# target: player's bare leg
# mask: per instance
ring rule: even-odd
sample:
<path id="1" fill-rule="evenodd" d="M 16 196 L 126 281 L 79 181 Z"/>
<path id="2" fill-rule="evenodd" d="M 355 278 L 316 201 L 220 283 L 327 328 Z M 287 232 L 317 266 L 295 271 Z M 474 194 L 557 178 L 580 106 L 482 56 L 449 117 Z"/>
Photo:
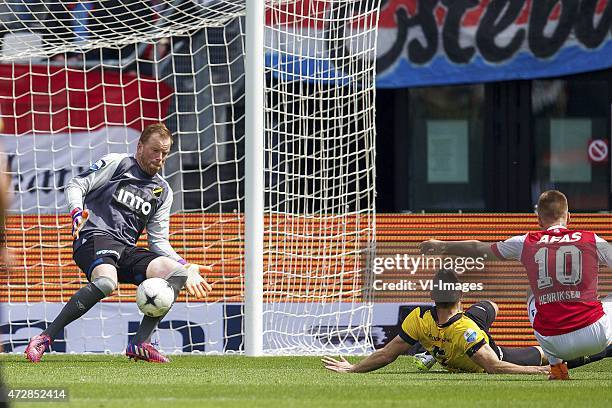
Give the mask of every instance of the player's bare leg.
<path id="1" fill-rule="evenodd" d="M 126 355 L 130 358 L 152 362 L 163 363 L 170 361 L 150 344 L 150 338 L 159 323 L 165 315 L 158 317 L 151 317 L 144 315 L 137 332 L 131 340 L 126 349 Z M 163 257 L 158 257 L 149 264 L 146 272 L 147 278 L 151 278 L 156 277 L 165 279 L 172 288 L 174 292 L 175 301 L 187 280 L 187 271 L 184 266 L 169 258 Z"/>
<path id="2" fill-rule="evenodd" d="M 70 323 L 82 316 L 96 304 L 101 300 L 112 293 L 117 287 L 117 272 L 115 266 L 108 264 L 100 264 L 93 269 L 91 277 L 91 283 L 83 287 L 74 294 L 55 319 L 41 334 L 32 338 L 29 343 L 25 351 L 26 358 L 33 362 L 39 362 L 47 348 L 50 346 L 57 333 Z"/>

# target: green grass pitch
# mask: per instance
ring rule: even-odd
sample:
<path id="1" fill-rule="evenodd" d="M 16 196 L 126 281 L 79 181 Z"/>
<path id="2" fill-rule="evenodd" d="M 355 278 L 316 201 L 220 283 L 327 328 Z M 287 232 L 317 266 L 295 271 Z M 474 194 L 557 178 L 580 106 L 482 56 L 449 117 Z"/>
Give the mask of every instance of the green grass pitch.
<path id="1" fill-rule="evenodd" d="M 154 408 L 187 407 L 352 407 L 499 407 L 609 407 L 612 399 L 612 358 L 570 371 L 572 382 L 548 382 L 544 376 L 465 374 L 448 374 L 435 366 L 431 372 L 421 373 L 413 368 L 410 357 L 402 357 L 382 370 L 366 374 L 338 374 L 325 370 L 317 357 L 280 357 L 250 358 L 234 356 L 171 356 L 172 363 L 163 365 L 129 361 L 123 356 L 77 355 L 46 355 L 40 364 L 27 363 L 22 355 L 5 355 L 0 358 L 4 378 L 10 388 L 29 388 L 60 387 L 68 389 L 69 401 L 54 403 L 26 402 L 14 403 L 15 407 L 115 407 L 122 408 L 141 407 Z"/>

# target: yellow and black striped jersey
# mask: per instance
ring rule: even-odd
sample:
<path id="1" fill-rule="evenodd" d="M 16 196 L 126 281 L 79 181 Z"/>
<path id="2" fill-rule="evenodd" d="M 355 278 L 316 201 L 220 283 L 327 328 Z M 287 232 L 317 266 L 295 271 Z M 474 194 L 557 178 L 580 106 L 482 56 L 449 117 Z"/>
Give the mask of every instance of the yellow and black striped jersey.
<path id="1" fill-rule="evenodd" d="M 437 324 L 436 307 L 417 307 L 404 319 L 399 336 L 410 345 L 419 342 L 443 367 L 452 372 L 483 372 L 483 369 L 469 358 L 484 345 L 492 343 L 489 335 L 464 313 L 458 313 L 447 322 L 443 324 Z"/>

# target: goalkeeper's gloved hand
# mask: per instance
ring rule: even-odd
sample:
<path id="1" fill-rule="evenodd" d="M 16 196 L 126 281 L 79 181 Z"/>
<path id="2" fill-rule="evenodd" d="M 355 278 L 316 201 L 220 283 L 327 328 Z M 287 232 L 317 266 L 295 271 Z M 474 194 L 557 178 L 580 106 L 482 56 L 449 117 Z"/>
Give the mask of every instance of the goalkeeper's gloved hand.
<path id="1" fill-rule="evenodd" d="M 89 215 L 88 210 L 83 210 L 77 207 L 71 211 L 72 223 L 72 235 L 74 239 L 78 239 L 80 230 L 81 230 Z"/>
<path id="2" fill-rule="evenodd" d="M 185 284 L 185 287 L 190 295 L 194 296 L 197 298 L 203 298 L 212 290 L 212 286 L 203 278 L 201 274 L 207 275 L 205 274 L 212 272 L 212 267 L 204 266 L 196 264 L 188 264 L 188 263 L 184 265 L 187 270 L 188 274 L 187 280 Z"/>

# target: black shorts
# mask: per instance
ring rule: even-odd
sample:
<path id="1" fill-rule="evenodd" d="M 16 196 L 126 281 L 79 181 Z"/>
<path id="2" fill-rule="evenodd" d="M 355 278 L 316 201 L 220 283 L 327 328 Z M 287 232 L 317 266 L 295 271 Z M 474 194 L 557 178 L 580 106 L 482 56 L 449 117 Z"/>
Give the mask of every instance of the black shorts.
<path id="1" fill-rule="evenodd" d="M 91 281 L 91 273 L 96 266 L 102 264 L 108 264 L 112 265 L 117 269 L 118 281 L 121 283 L 130 283 L 138 285 L 146 279 L 146 271 L 149 263 L 161 255 L 156 254 L 146 249 L 134 246 L 126 245 L 110 237 L 100 235 L 96 235 L 87 238 L 85 243 L 81 243 L 81 239 L 75 241 L 74 246 L 80 245 L 73 251 L 73 259 L 79 267 L 85 274 L 88 280 Z"/>
<path id="2" fill-rule="evenodd" d="M 494 307 L 490 301 L 485 300 L 476 303 L 471 306 L 465 311 L 465 315 L 466 315 L 473 321 L 483 330 L 487 333 L 496 318 L 496 313 Z"/>
<path id="3" fill-rule="evenodd" d="M 474 304 L 467 309 L 464 314 L 468 316 L 473 321 L 486 333 L 489 338 L 489 345 L 494 351 L 501 360 L 504 353 L 502 353 L 489 332 L 489 330 L 495 320 L 496 316 L 495 309 L 490 301 L 484 300 Z"/>
<path id="4" fill-rule="evenodd" d="M 481 301 L 468 308 L 465 314 L 479 326 L 483 330 L 484 330 L 489 338 L 489 345 L 501 360 L 523 366 L 532 365 L 537 366 L 541 365 L 541 355 L 539 351 L 536 347 L 513 348 L 497 346 L 489 332 L 489 330 L 496 317 L 495 309 L 490 301 Z"/>

